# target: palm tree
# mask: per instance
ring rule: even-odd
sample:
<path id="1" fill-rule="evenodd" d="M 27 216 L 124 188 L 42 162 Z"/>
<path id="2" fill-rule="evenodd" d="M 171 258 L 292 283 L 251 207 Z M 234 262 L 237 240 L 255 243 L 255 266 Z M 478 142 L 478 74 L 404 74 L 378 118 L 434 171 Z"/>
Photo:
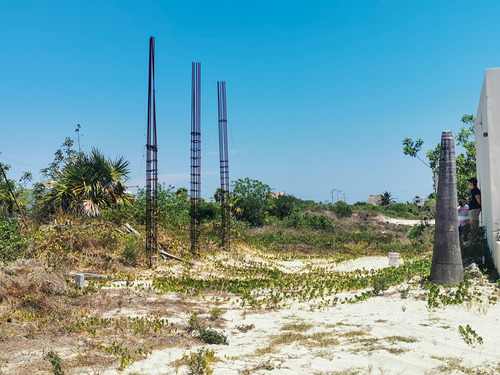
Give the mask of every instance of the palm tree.
<path id="1" fill-rule="evenodd" d="M 394 200 L 389 192 L 385 191 L 381 196 L 380 203 L 381 206 L 386 206 L 390 204 L 395 203 L 395 200 Z"/>
<path id="2" fill-rule="evenodd" d="M 113 161 L 105 156 L 98 150 L 93 148 L 90 154 L 81 154 L 76 158 L 67 162 L 62 169 L 54 173 L 54 179 L 50 183 L 50 190 L 45 196 L 45 200 L 57 210 L 67 211 L 75 213 L 82 213 L 88 216 L 98 216 L 99 208 L 131 203 L 133 196 L 126 192 L 125 182 L 129 173 L 129 162 L 124 157 L 120 157 Z"/>

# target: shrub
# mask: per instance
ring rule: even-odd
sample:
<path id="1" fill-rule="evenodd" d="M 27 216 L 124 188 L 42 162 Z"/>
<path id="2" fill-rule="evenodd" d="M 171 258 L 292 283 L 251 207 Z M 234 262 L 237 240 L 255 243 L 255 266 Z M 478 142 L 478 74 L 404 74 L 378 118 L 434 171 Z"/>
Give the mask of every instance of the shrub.
<path id="1" fill-rule="evenodd" d="M 162 184 L 158 186 L 157 198 L 158 196 L 158 224 L 165 228 L 172 228 L 179 229 L 189 224 L 190 220 L 190 202 L 189 202 L 187 190 L 182 188 L 176 190 L 175 187 Z M 139 189 L 134 202 L 135 211 L 135 218 L 139 224 L 146 224 L 146 189 Z"/>
<path id="2" fill-rule="evenodd" d="M 422 209 L 423 211 L 427 211 L 433 213 L 435 213 L 436 209 L 436 199 L 430 199 L 423 205 Z"/>
<path id="3" fill-rule="evenodd" d="M 120 205 L 118 206 L 110 207 L 106 207 L 101 210 L 101 216 L 104 220 L 108 221 L 112 221 L 115 225 L 120 226 L 127 222 L 133 222 L 137 213 L 137 205 Z"/>
<path id="4" fill-rule="evenodd" d="M 206 328 L 201 328 L 197 331 L 199 332 L 199 336 L 202 341 L 207 344 L 224 345 L 228 345 L 228 341 L 225 335 L 212 329 Z"/>
<path id="5" fill-rule="evenodd" d="M 226 337 L 224 334 L 208 328 L 204 328 L 199 322 L 196 313 L 191 313 L 189 320 L 189 331 L 196 331 L 203 342 L 209 344 L 217 344 L 229 345 Z"/>
<path id="6" fill-rule="evenodd" d="M 346 203 L 342 201 L 339 201 L 335 203 L 333 208 L 334 212 L 337 217 L 337 218 L 341 218 L 350 217 L 352 214 L 352 208 Z"/>
<path id="7" fill-rule="evenodd" d="M 408 233 L 408 237 L 411 239 L 415 239 L 419 237 L 423 234 L 425 227 L 425 226 L 421 224 L 419 225 L 415 225 L 410 229 Z"/>
<path id="8" fill-rule="evenodd" d="M 224 315 L 226 311 L 222 309 L 216 307 L 216 308 L 211 309 L 209 312 L 210 315 L 212 320 L 216 320 Z"/>
<path id="9" fill-rule="evenodd" d="M 283 221 L 286 227 L 296 228 L 297 229 L 303 226 L 304 222 L 302 214 L 298 212 L 294 212 Z"/>
<path id="10" fill-rule="evenodd" d="M 220 211 L 220 207 L 217 205 L 211 202 L 207 202 L 203 200 L 200 203 L 200 214 L 202 221 L 207 222 L 212 221 L 217 218 L 220 217 L 221 212 Z"/>
<path id="11" fill-rule="evenodd" d="M 474 263 L 492 270 L 495 269 L 485 235 L 485 231 L 484 227 L 480 227 L 474 231 L 465 230 L 463 236 L 469 240 L 461 243 L 462 262 L 465 266 Z"/>
<path id="12" fill-rule="evenodd" d="M 282 195 L 275 200 L 275 205 L 271 211 L 271 214 L 281 220 L 292 215 L 294 211 L 297 207 L 297 201 L 298 201 L 295 197 Z"/>
<path id="13" fill-rule="evenodd" d="M 22 256 L 22 250 L 26 244 L 26 240 L 22 238 L 19 229 L 17 222 L 5 220 L 4 218 L 0 218 L 0 261 L 7 263 L 16 260 Z"/>
<path id="14" fill-rule="evenodd" d="M 232 182 L 231 202 L 233 206 L 235 219 L 248 222 L 252 226 L 262 226 L 267 223 L 269 214 L 274 209 L 274 205 L 277 199 L 271 194 L 271 188 L 267 185 L 257 180 L 253 180 L 247 177 L 248 178 L 236 180 Z"/>
<path id="15" fill-rule="evenodd" d="M 373 218 L 377 216 L 377 212 L 372 210 L 363 210 L 361 211 L 357 211 L 358 217 L 363 220 L 366 221 Z"/>
<path id="16" fill-rule="evenodd" d="M 52 366 L 52 370 L 54 375 L 64 375 L 64 372 L 61 367 L 61 359 L 58 353 L 54 351 L 50 350 L 45 356 L 45 359 L 50 362 Z"/>
<path id="17" fill-rule="evenodd" d="M 375 295 L 379 295 L 381 291 L 382 292 L 388 289 L 389 285 L 386 279 L 381 276 L 378 276 L 373 279 L 373 294 Z"/>
<path id="18" fill-rule="evenodd" d="M 209 367 L 209 362 L 214 360 L 214 355 L 213 351 L 206 350 L 200 349 L 196 352 L 194 352 L 189 355 L 184 357 L 184 360 L 188 368 L 189 375 L 209 375 L 213 373 L 213 370 Z"/>
<path id="19" fill-rule="evenodd" d="M 142 240 L 140 238 L 133 236 L 128 236 L 125 241 L 125 245 L 124 249 L 122 253 L 122 257 L 129 263 L 131 264 L 135 264 L 138 255 L 143 246 L 142 244 Z"/>
<path id="20" fill-rule="evenodd" d="M 323 230 L 328 229 L 333 227 L 333 223 L 331 221 L 327 216 L 323 215 L 307 215 L 304 217 L 307 226 L 312 229 L 319 230 Z"/>
<path id="21" fill-rule="evenodd" d="M 388 210 L 392 210 L 391 211 L 403 213 L 408 212 L 408 208 L 406 204 L 402 203 L 396 203 L 386 206 L 387 211 Z"/>

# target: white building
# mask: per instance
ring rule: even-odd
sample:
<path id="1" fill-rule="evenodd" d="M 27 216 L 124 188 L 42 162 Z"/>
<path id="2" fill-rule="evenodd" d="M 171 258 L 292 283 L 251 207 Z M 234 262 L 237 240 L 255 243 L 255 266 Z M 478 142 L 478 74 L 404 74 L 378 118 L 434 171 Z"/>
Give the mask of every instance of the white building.
<path id="1" fill-rule="evenodd" d="M 482 223 L 485 227 L 489 247 L 492 253 L 493 261 L 497 270 L 500 271 L 500 154 L 500 68 L 487 69 L 484 78 L 475 125 L 476 154 L 478 181 L 478 186 L 481 191 L 482 209 Z"/>
<path id="2" fill-rule="evenodd" d="M 429 197 L 421 197 L 417 195 L 413 199 L 413 204 L 418 205 L 416 206 L 421 207 L 427 202 L 428 198 Z"/>

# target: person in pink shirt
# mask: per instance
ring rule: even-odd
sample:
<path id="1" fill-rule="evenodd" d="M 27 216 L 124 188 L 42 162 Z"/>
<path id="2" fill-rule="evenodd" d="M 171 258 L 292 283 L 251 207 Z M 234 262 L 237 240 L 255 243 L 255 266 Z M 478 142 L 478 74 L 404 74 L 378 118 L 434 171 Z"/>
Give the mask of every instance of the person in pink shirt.
<path id="1" fill-rule="evenodd" d="M 458 214 L 459 234 L 462 235 L 464 227 L 468 224 L 469 224 L 469 207 L 466 203 L 466 199 L 459 199 Z"/>

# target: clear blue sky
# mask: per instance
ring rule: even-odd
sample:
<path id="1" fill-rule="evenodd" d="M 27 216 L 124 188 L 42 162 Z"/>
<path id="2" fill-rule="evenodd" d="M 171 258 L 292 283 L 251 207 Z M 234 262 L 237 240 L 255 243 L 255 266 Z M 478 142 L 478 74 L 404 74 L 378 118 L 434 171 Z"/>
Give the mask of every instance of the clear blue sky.
<path id="1" fill-rule="evenodd" d="M 499 1 L 258 1 L 0 1 L 0 160 L 11 165 L 10 178 L 19 178 L 24 170 L 32 172 L 37 179 L 39 169 L 47 166 L 66 136 L 75 137 L 76 124 L 81 123 L 81 142 L 84 152 L 96 147 L 112 158 L 122 154 L 131 161 L 130 185 L 144 186 L 149 35 L 156 37 L 156 84 L 160 182 L 189 188 L 191 61 L 202 62 L 202 197 L 211 197 L 219 185 L 219 170 L 216 80 L 227 81 L 227 97 L 231 180 L 248 177 L 265 182 L 274 189 L 305 199 L 331 201 L 331 189 L 339 189 L 349 203 L 367 199 L 368 195 L 389 191 L 400 202 L 432 192 L 431 173 L 422 163 L 401 153 L 403 137 L 424 138 L 424 153 L 438 143 L 443 130 L 459 131 L 461 115 L 476 113 L 485 68 L 500 66 Z"/>

